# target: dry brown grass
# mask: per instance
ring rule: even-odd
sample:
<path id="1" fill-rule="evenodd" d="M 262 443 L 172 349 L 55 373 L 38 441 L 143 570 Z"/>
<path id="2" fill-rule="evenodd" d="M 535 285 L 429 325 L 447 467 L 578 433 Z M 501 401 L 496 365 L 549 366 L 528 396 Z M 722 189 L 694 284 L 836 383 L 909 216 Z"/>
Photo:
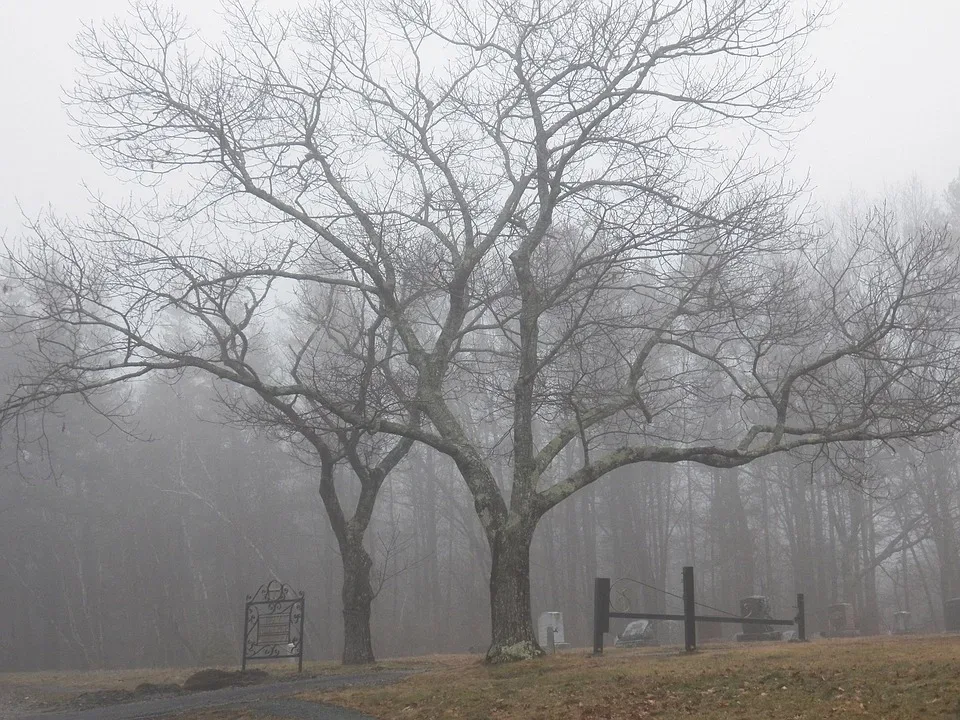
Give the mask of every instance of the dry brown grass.
<path id="1" fill-rule="evenodd" d="M 646 718 L 784 718 L 793 719 L 858 717 L 895 719 L 933 717 L 956 718 L 960 692 L 960 636 L 820 640 L 806 644 L 774 644 L 711 647 L 691 657 L 669 650 L 613 651 L 598 659 L 581 651 L 513 665 L 490 668 L 462 658 L 393 686 L 304 695 L 305 699 L 320 700 L 354 708 L 383 720 L 419 720 L 453 718 L 468 720 L 542 720 Z"/>
<path id="2" fill-rule="evenodd" d="M 894 720 L 912 718 L 960 718 L 960 635 L 818 641 L 807 644 L 779 644 L 710 646 L 694 656 L 681 655 L 676 649 L 614 650 L 597 659 L 579 650 L 544 659 L 493 668 L 483 666 L 477 656 L 436 656 L 389 661 L 380 667 L 415 667 L 424 671 L 395 685 L 306 694 L 301 698 L 351 707 L 382 720 L 578 720 L 642 718 L 742 718 L 746 720 L 837 718 L 857 717 Z M 47 681 L 76 689 L 104 689 L 105 683 L 178 682 L 193 670 L 20 674 L 21 688 Z M 179 720 L 283 720 L 256 714 L 254 707 L 186 712 L 170 717 Z M 310 674 L 356 671 L 331 664 L 310 664 Z M 0 686 L 19 676 L 0 676 Z"/>
<path id="3" fill-rule="evenodd" d="M 254 710 L 230 709 L 209 709 L 211 710 L 193 711 L 180 714 L 165 716 L 159 720 L 286 720 L 283 718 L 258 713 Z"/>

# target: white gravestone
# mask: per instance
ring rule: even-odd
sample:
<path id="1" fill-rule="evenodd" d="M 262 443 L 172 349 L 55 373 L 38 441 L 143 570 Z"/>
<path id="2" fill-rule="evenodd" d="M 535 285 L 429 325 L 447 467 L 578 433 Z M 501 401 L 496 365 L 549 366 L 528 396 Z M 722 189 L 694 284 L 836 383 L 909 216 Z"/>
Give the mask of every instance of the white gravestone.
<path id="1" fill-rule="evenodd" d="M 561 612 L 548 611 L 543 613 L 539 616 L 538 627 L 538 640 L 541 647 L 546 648 L 548 643 L 548 627 L 553 627 L 554 631 L 554 645 L 562 647 L 566 645 L 564 638 L 563 616 Z"/>

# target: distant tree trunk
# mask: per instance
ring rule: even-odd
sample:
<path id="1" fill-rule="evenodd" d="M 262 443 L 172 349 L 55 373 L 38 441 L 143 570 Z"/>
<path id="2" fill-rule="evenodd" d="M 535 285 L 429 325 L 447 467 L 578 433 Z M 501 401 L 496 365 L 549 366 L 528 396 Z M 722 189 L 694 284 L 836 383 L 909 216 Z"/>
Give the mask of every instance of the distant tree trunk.
<path id="1" fill-rule="evenodd" d="M 589 490 L 581 495 L 580 510 L 580 531 L 583 535 L 584 541 L 584 560 L 583 564 L 584 574 L 583 584 L 578 587 L 592 587 L 593 579 L 597 574 L 597 529 L 595 500 Z"/>
<path id="2" fill-rule="evenodd" d="M 565 551 L 562 561 L 565 567 L 565 574 L 568 578 L 567 587 L 582 587 L 585 580 L 583 570 L 585 566 L 582 550 L 583 538 L 577 523 L 576 498 L 567 503 L 564 512 L 564 518 L 565 524 L 563 534 Z"/>
<path id="3" fill-rule="evenodd" d="M 839 601 L 839 591 L 840 563 L 838 558 L 837 543 L 838 542 L 835 518 L 836 513 L 834 503 L 834 493 L 830 489 L 825 492 L 828 523 L 827 527 L 828 533 L 828 543 L 830 550 L 830 575 L 829 604 L 833 604 Z"/>
<path id="4" fill-rule="evenodd" d="M 903 601 L 902 610 L 910 613 L 911 605 L 909 589 L 908 559 L 906 547 L 907 543 L 905 541 L 904 547 L 901 551 L 900 563 L 901 581 L 903 592 Z"/>
<path id="5" fill-rule="evenodd" d="M 45 670 L 56 670 L 61 669 L 61 634 L 58 630 L 51 607 L 60 593 L 56 581 L 57 576 L 53 553 L 46 554 L 50 559 L 45 565 L 47 572 L 42 575 L 40 580 L 41 596 L 46 604 L 35 603 L 42 620 L 42 644 L 41 667 Z"/>
<path id="6" fill-rule="evenodd" d="M 861 535 L 865 520 L 864 513 L 863 495 L 860 488 L 852 486 L 848 489 L 850 524 L 849 531 L 846 537 L 846 555 L 849 559 L 848 564 L 849 571 L 845 574 L 845 579 L 848 589 L 848 597 L 847 602 L 852 602 L 855 608 L 856 628 L 863 633 L 866 609 L 866 604 L 861 573 L 862 562 Z"/>
<path id="7" fill-rule="evenodd" d="M 876 582 L 876 536 L 874 524 L 873 499 L 868 499 L 861 527 L 861 540 L 863 563 L 863 595 L 864 599 L 863 612 L 861 623 L 861 633 L 865 635 L 874 635 L 880 633 L 880 621 Z"/>
<path id="8" fill-rule="evenodd" d="M 763 594 L 769 595 L 776 585 L 773 575 L 773 561 L 771 549 L 771 540 L 770 535 L 772 522 L 769 511 L 768 488 L 767 474 L 765 468 L 761 467 L 759 473 L 761 500 L 761 518 L 763 534 L 764 576 L 761 588 Z"/>
<path id="9" fill-rule="evenodd" d="M 935 603 L 934 596 L 926 579 L 928 574 L 916 550 L 916 546 L 911 546 L 910 551 L 917 568 L 917 572 L 921 582 L 927 602 L 929 616 L 931 621 L 937 628 L 941 629 L 944 627 L 942 611 L 943 609 L 942 603 Z"/>
<path id="10" fill-rule="evenodd" d="M 671 565 L 671 551 L 673 543 L 673 536 L 680 524 L 676 519 L 677 503 L 679 499 L 679 477 L 675 469 L 667 466 L 655 468 L 657 478 L 654 508 L 654 516 L 651 523 L 652 528 L 648 535 L 652 549 L 651 562 L 653 584 L 658 588 L 665 588 Z M 652 596 L 646 606 L 655 612 L 665 612 L 666 607 L 665 603 L 667 596 L 658 591 L 650 590 Z"/>
<path id="11" fill-rule="evenodd" d="M 424 581 L 429 610 L 433 617 L 439 617 L 442 603 L 439 566 L 439 538 L 437 505 L 438 485 L 435 467 L 431 461 L 425 474 L 425 490 L 422 508 L 425 522 L 424 545 L 422 556 L 427 557 L 424 566 Z M 434 641 L 430 640 L 428 645 Z"/>
<path id="12" fill-rule="evenodd" d="M 545 547 L 547 574 L 547 585 L 548 597 L 552 603 L 558 602 L 560 595 L 560 591 L 558 587 L 558 580 L 560 564 L 556 555 L 554 522 L 551 519 L 546 521 L 543 533 L 545 543 Z"/>
<path id="13" fill-rule="evenodd" d="M 821 485 L 817 484 L 811 490 L 813 494 L 813 514 L 815 545 L 816 578 L 812 596 L 815 602 L 815 607 L 824 607 L 829 604 L 827 590 L 827 562 L 833 563 L 834 551 L 833 546 L 828 546 L 825 535 L 824 518 L 824 493 Z M 798 590 L 808 591 L 803 588 L 798 588 Z"/>
<path id="14" fill-rule="evenodd" d="M 693 482 L 691 465 L 687 464 L 685 469 L 686 479 L 686 528 L 687 532 L 686 543 L 686 559 L 685 564 L 696 567 L 696 551 L 695 528 L 695 520 L 693 498 Z"/>
<path id="15" fill-rule="evenodd" d="M 930 505 L 931 515 L 939 531 L 936 536 L 936 542 L 941 571 L 941 587 L 944 600 L 950 599 L 960 594 L 960 553 L 957 548 L 957 537 L 952 509 L 954 494 L 953 490 L 949 485 L 948 471 L 942 462 L 934 474 L 933 501 Z"/>
<path id="16" fill-rule="evenodd" d="M 714 469 L 713 473 L 715 491 L 712 501 L 711 515 L 713 532 L 717 549 L 719 577 L 714 588 L 715 598 L 724 607 L 737 608 L 741 598 L 754 593 L 754 540 L 747 523 L 746 512 L 740 492 L 739 471 Z"/>

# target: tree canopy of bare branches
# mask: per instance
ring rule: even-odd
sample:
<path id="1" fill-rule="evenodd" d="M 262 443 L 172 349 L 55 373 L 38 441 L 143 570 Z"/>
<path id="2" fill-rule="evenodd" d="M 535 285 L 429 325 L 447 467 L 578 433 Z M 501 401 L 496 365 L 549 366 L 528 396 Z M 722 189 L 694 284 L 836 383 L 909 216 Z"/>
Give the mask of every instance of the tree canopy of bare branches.
<path id="1" fill-rule="evenodd" d="M 806 59 L 804 45 L 823 13 L 785 0 L 587 2 L 395 0 L 369 3 L 327 3 L 276 16 L 228 4 L 229 29 L 220 45 L 201 44 L 178 14 L 139 4 L 127 19 L 83 35 L 84 73 L 72 96 L 74 117 L 102 161 L 172 190 L 164 201 L 102 208 L 87 222 L 38 225 L 30 248 L 11 257 L 14 278 L 30 299 L 15 310 L 22 328 L 38 334 L 35 370 L 6 405 L 7 412 L 155 372 L 198 369 L 245 390 L 309 441 L 312 427 L 362 438 L 391 462 L 412 441 L 452 458 L 471 493 L 491 551 L 492 662 L 538 654 L 530 617 L 529 550 L 535 526 L 547 511 L 613 470 L 638 463 L 691 461 L 724 469 L 803 447 L 916 438 L 951 428 L 960 408 L 956 304 L 960 270 L 951 238 L 937 227 L 905 227 L 890 213 L 877 212 L 826 233 L 815 232 L 800 190 L 784 180 L 784 158 L 760 150 L 787 140 L 825 85 Z M 311 311 L 292 318 L 292 305 Z"/>

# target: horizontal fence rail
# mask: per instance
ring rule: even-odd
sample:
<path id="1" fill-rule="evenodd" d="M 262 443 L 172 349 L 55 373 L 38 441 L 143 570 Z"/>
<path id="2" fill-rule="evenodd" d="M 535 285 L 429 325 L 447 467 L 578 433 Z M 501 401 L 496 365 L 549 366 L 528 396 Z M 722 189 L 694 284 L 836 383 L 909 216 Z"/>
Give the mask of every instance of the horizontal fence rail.
<path id="1" fill-rule="evenodd" d="M 721 616 L 695 615 L 693 619 L 697 622 L 708 622 L 784 626 L 795 626 L 795 620 Z M 682 614 L 646 613 L 628 613 L 609 611 L 609 618 L 661 620 L 674 621 L 685 621 L 687 616 Z"/>
<path id="2" fill-rule="evenodd" d="M 696 650 L 696 622 L 727 623 L 737 623 L 742 625 L 797 626 L 797 640 L 805 641 L 805 625 L 804 596 L 801 592 L 797 596 L 797 615 L 792 619 L 784 619 L 712 615 L 697 615 L 695 609 L 697 605 L 694 592 L 693 566 L 684 566 L 683 571 L 683 593 L 682 597 L 684 609 L 683 614 L 631 612 L 619 612 L 610 609 L 611 584 L 609 578 L 596 578 L 594 590 L 594 654 L 598 655 L 603 653 L 603 635 L 610 631 L 610 618 L 639 619 L 684 622 L 685 651 L 691 652 Z"/>

